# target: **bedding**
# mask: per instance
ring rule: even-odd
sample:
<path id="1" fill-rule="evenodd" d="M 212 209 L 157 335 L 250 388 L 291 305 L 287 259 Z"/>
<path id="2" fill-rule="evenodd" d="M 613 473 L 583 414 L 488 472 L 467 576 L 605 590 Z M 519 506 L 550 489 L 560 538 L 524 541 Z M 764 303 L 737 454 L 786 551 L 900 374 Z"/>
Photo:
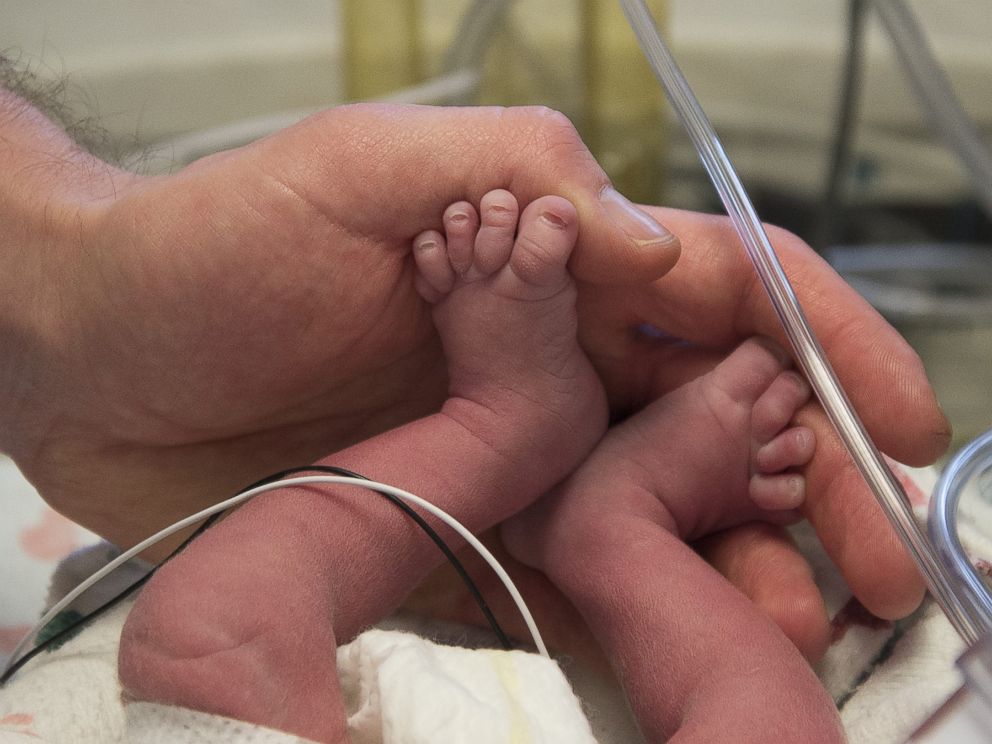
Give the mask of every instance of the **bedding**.
<path id="1" fill-rule="evenodd" d="M 557 664 L 525 651 L 504 652 L 487 648 L 487 631 L 397 615 L 336 651 L 348 708 L 350 733 L 357 744 L 471 740 L 479 744 L 491 742 L 635 743 L 640 738 L 616 684 L 566 659 Z M 116 657 L 119 634 L 130 605 L 124 603 L 56 650 L 34 659 L 0 690 L 0 744 L 72 742 L 76 744 L 151 744 L 231 741 L 280 744 L 303 741 L 295 736 L 176 707 L 123 701 L 116 676 Z M 851 744 L 903 743 L 962 683 L 954 664 L 964 647 L 939 609 L 930 599 L 910 618 L 895 624 L 871 616 L 851 595 L 808 529 L 798 528 L 794 537 L 811 562 L 833 618 L 833 643 L 816 671 L 838 704 Z M 19 477 L 10 461 L 0 461 L 0 506 L 8 516 L 0 527 L 0 559 L 4 568 L 0 623 L 0 651 L 8 652 L 41 611 L 47 586 L 51 603 L 116 554 L 116 549 L 50 511 Z M 962 500 L 961 539 L 976 564 L 985 572 L 992 563 L 992 505 L 978 497 Z M 937 479 L 933 470 L 899 470 L 918 517 L 925 518 L 927 496 Z M 147 567 L 138 562 L 94 589 L 97 595 L 80 597 L 82 613 L 112 595 Z"/>

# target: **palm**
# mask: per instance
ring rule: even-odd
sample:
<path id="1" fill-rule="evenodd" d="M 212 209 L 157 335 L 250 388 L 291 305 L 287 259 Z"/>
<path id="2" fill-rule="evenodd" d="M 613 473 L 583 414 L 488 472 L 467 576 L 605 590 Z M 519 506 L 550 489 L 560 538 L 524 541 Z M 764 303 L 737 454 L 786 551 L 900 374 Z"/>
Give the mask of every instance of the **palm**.
<path id="1" fill-rule="evenodd" d="M 138 247 L 122 270 L 134 275 L 114 321 L 123 326 L 115 336 L 105 335 L 117 346 L 119 336 L 135 339 L 136 353 L 122 359 L 117 381 L 127 380 L 135 400 L 122 402 L 125 410 L 147 409 L 175 430 L 200 432 L 200 438 L 228 437 L 337 419 L 350 422 L 353 438 L 365 434 L 362 420 L 395 405 L 426 385 L 424 396 L 431 401 L 441 392 L 435 382 L 441 367 L 428 313 L 412 288 L 407 244 L 388 234 L 353 232 L 286 191 L 264 194 L 265 184 L 246 184 L 251 193 L 210 195 L 217 181 L 228 179 L 227 169 L 203 168 L 201 173 L 183 174 L 184 183 L 162 183 L 169 193 L 162 195 L 158 183 L 125 199 L 116 206 L 138 216 L 134 233 L 121 236 L 121 242 Z M 207 208 L 193 206 L 203 196 Z M 170 204 L 170 212 L 161 211 L 161 203 Z"/>
<path id="2" fill-rule="evenodd" d="M 426 308 L 413 289 L 406 239 L 392 234 L 354 232 L 275 182 L 262 177 L 235 192 L 217 189 L 239 181 L 241 161 L 208 162 L 167 180 L 146 182 L 120 198 L 103 221 L 102 240 L 129 248 L 125 253 L 91 251 L 77 269 L 81 285 L 91 288 L 70 311 L 77 320 L 68 343 L 71 367 L 90 371 L 45 399 L 72 422 L 72 438 L 44 451 L 44 460 L 28 464 L 43 494 L 110 539 L 133 540 L 132 524 L 121 524 L 118 499 L 78 514 L 82 499 L 63 475 L 85 468 L 111 480 L 120 499 L 133 498 L 133 488 L 147 490 L 148 502 L 140 517 L 142 533 L 214 501 L 262 475 L 288 465 L 302 464 L 429 410 L 443 398 L 444 364 Z"/>

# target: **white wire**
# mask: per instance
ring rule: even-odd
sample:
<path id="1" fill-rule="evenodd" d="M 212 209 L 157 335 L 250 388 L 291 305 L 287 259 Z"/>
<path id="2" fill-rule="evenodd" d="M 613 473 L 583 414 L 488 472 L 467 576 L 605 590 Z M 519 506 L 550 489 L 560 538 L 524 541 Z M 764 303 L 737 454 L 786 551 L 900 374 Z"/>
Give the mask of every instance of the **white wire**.
<path id="1" fill-rule="evenodd" d="M 217 513 L 234 507 L 262 493 L 284 487 L 319 483 L 353 485 L 394 496 L 406 502 L 414 504 L 434 515 L 457 532 L 470 546 L 478 552 L 502 581 L 522 616 L 532 636 L 535 647 L 541 655 L 550 658 L 549 654 L 530 611 L 511 578 L 495 557 L 467 528 L 446 512 L 420 497 L 396 487 L 365 479 L 340 476 L 315 475 L 291 478 L 258 486 L 191 515 L 158 532 L 123 553 L 85 580 L 49 609 L 21 640 L 10 655 L 0 677 L 23 655 L 26 647 L 43 628 L 80 595 L 124 563 L 160 541 Z"/>

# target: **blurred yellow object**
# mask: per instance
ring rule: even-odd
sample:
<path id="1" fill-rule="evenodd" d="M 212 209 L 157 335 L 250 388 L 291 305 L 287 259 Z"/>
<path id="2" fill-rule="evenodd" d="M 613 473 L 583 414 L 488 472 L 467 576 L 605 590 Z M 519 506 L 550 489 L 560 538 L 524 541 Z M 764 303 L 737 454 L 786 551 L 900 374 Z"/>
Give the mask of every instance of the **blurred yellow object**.
<path id="1" fill-rule="evenodd" d="M 344 76 L 347 94 L 351 100 L 363 100 L 383 95 L 415 84 L 423 79 L 421 19 L 417 0 L 345 0 L 342 4 L 342 19 L 346 66 Z"/>
<path id="2" fill-rule="evenodd" d="M 416 84 L 462 64 L 483 70 L 482 82 L 473 103 L 506 105 L 547 104 L 569 116 L 618 188 L 634 200 L 658 204 L 662 198 L 664 154 L 663 97 L 616 0 L 530 0 L 474 2 L 467 0 L 342 0 L 342 14 L 346 89 L 349 100 L 366 100 Z M 459 57 L 458 46 L 473 43 L 467 36 L 482 38 L 479 56 Z M 662 29 L 666 16 L 666 0 L 648 2 Z M 483 13 L 482 30 L 465 22 L 468 13 Z"/>

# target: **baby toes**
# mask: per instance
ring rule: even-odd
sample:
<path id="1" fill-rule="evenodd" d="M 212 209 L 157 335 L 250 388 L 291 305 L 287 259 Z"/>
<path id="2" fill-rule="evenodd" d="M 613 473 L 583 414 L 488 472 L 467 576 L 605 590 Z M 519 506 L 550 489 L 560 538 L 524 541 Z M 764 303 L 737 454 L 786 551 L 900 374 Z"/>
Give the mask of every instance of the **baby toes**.
<path id="1" fill-rule="evenodd" d="M 755 451 L 752 465 L 753 473 L 749 483 L 749 496 L 756 505 L 765 510 L 776 511 L 795 509 L 801 506 L 805 497 L 805 478 L 796 472 L 786 472 L 791 468 L 799 467 L 809 462 L 815 451 L 815 436 L 812 430 L 806 427 L 798 426 L 786 429 Z"/>
<path id="2" fill-rule="evenodd" d="M 762 445 L 754 453 L 753 470 L 762 474 L 775 474 L 790 468 L 795 468 L 807 464 L 813 456 L 815 449 L 815 435 L 811 428 L 801 426 L 795 426 L 784 430 L 770 441 Z"/>
<path id="3" fill-rule="evenodd" d="M 505 265 L 510 257 L 518 224 L 519 212 L 517 201 L 510 192 L 503 190 L 494 190 L 484 195 L 480 203 L 480 213 L 481 225 L 475 240 L 473 266 L 485 276 L 492 274 Z"/>
<path id="4" fill-rule="evenodd" d="M 809 385 L 801 375 L 792 370 L 787 370 L 778 375 L 761 395 L 753 407 L 751 420 L 752 438 L 760 445 L 768 443 L 789 425 L 799 408 L 809 400 L 811 393 Z"/>
<path id="5" fill-rule="evenodd" d="M 777 512 L 798 509 L 803 503 L 805 499 L 805 479 L 802 475 L 795 473 L 787 473 L 772 475 L 767 475 L 758 473 L 751 476 L 748 487 L 751 500 L 760 508 L 764 510 Z"/>
<path id="6" fill-rule="evenodd" d="M 453 269 L 457 275 L 471 281 L 477 278 L 473 271 L 475 239 L 479 228 L 479 217 L 474 207 L 468 202 L 460 201 L 449 206 L 445 211 L 442 218 L 445 230 L 448 258 Z"/>
<path id="7" fill-rule="evenodd" d="M 413 255 L 416 268 L 415 279 L 415 287 L 423 299 L 432 304 L 436 304 L 452 291 L 455 283 L 455 274 L 449 260 L 444 237 L 436 231 L 430 230 L 420 234 L 413 240 Z"/>
<path id="8" fill-rule="evenodd" d="M 577 213 L 574 206 L 565 199 L 555 196 L 544 196 L 529 204 L 520 216 L 518 231 L 508 262 L 502 271 L 495 276 L 497 290 L 506 296 L 521 300 L 545 300 L 554 295 L 572 282 L 567 270 L 567 263 L 574 247 L 578 231 Z"/>
<path id="9" fill-rule="evenodd" d="M 751 424 L 752 450 L 751 476 L 748 488 L 750 499 L 763 510 L 780 512 L 797 509 L 805 500 L 805 478 L 792 470 L 809 462 L 815 451 L 815 434 L 807 427 L 789 425 L 799 408 L 809 400 L 811 393 L 808 383 L 796 371 L 786 370 L 779 374 L 757 400 L 752 410 Z"/>

